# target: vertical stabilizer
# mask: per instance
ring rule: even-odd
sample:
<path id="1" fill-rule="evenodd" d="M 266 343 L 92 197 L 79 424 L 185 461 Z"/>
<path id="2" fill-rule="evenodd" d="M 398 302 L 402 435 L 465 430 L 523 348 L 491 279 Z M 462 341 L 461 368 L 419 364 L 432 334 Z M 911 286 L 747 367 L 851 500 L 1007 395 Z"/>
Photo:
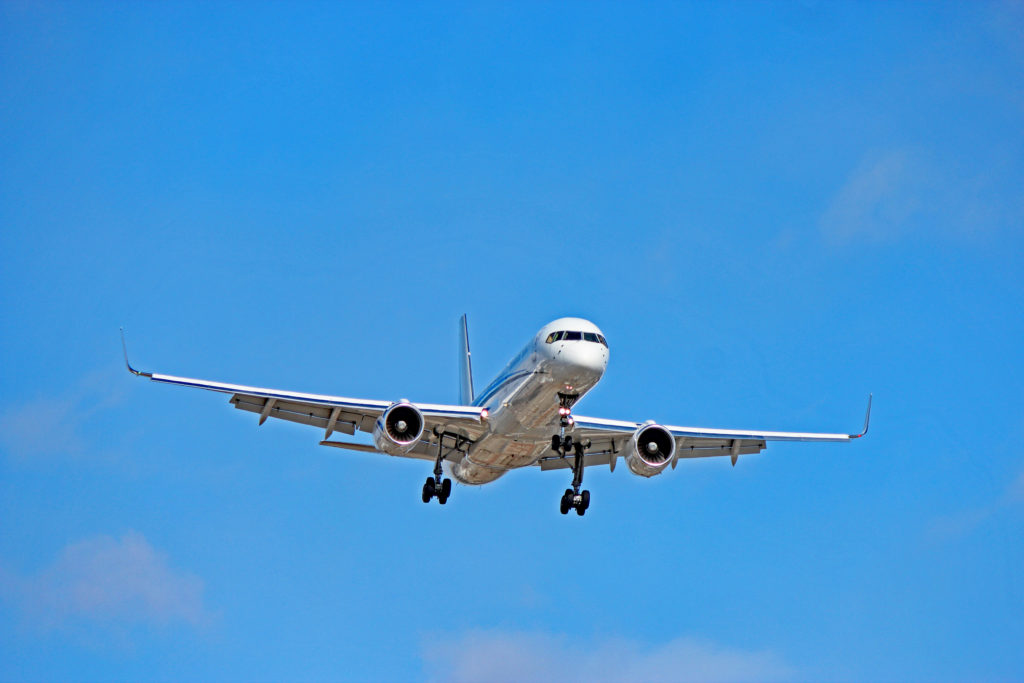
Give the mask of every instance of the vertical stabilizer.
<path id="1" fill-rule="evenodd" d="M 459 399 L 461 405 L 472 405 L 474 398 L 474 394 L 471 364 L 471 358 L 468 335 L 467 315 L 463 314 L 460 319 L 459 330 L 460 353 L 459 354 L 459 368 L 460 376 Z"/>

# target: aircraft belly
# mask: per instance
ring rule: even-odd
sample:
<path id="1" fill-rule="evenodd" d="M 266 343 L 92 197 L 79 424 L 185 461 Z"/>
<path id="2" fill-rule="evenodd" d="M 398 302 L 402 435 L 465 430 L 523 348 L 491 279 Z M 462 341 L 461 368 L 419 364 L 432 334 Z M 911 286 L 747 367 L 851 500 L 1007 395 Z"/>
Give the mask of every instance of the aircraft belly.
<path id="1" fill-rule="evenodd" d="M 496 434 L 516 436 L 526 434 L 557 423 L 558 387 L 547 374 L 535 373 L 521 383 L 502 400 L 499 408 L 493 412 L 490 419 L 492 432 Z"/>
<path id="2" fill-rule="evenodd" d="M 535 454 L 538 449 L 538 444 L 534 441 L 520 441 L 513 438 L 501 437 L 492 437 L 474 447 L 471 454 L 474 461 L 494 467 L 509 469 L 526 466 L 532 464 L 536 458 Z"/>
<path id="3" fill-rule="evenodd" d="M 532 465 L 542 453 L 544 449 L 551 445 L 531 439 L 523 440 L 501 435 L 491 434 L 474 444 L 470 451 L 453 469 L 453 474 L 461 483 L 472 484 L 482 484 L 495 480 L 511 469 Z"/>
<path id="4" fill-rule="evenodd" d="M 550 447 L 550 436 L 559 432 L 558 421 L 559 390 L 565 383 L 551 375 L 549 365 L 541 364 L 518 383 L 507 388 L 504 394 L 495 397 L 488 420 L 489 433 L 474 443 L 466 456 L 453 467 L 453 476 L 463 484 L 483 484 L 495 480 L 511 469 L 533 465 Z M 580 377 L 576 385 L 581 396 L 596 383 L 596 378 Z"/>

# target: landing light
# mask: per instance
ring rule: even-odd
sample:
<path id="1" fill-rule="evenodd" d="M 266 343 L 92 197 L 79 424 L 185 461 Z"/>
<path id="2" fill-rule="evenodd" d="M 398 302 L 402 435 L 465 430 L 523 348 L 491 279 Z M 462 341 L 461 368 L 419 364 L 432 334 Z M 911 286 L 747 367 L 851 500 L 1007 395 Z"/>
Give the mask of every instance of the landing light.
<path id="1" fill-rule="evenodd" d="M 566 407 L 560 407 L 559 410 L 559 415 L 562 416 L 566 416 L 570 414 L 570 409 Z"/>
<path id="2" fill-rule="evenodd" d="M 481 419 L 486 419 L 489 417 L 489 413 L 488 409 L 485 408 L 480 411 L 480 415 Z"/>

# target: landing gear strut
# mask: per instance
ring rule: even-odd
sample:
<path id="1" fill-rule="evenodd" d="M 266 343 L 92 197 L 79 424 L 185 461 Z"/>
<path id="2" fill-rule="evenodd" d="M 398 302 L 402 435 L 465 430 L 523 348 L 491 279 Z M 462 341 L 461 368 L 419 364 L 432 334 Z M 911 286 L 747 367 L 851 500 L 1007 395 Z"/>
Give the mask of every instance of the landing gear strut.
<path id="1" fill-rule="evenodd" d="M 451 479 L 443 477 L 442 461 L 445 457 L 443 443 L 446 433 L 438 433 L 438 447 L 433 476 L 427 478 L 423 486 L 421 499 L 425 503 L 429 503 L 432 498 L 436 497 L 441 505 L 445 505 L 451 493 L 452 485 Z M 460 437 L 456 436 L 456 450 L 460 444 Z"/>
<path id="2" fill-rule="evenodd" d="M 585 449 L 591 444 L 572 440 L 572 435 L 564 436 L 560 434 L 552 436 L 552 449 L 559 453 L 564 457 L 571 451 L 573 455 L 573 463 L 572 468 L 573 472 L 572 487 L 565 490 L 560 502 L 560 511 L 564 516 L 571 509 L 575 509 L 579 516 L 583 516 L 589 507 L 590 501 L 590 492 L 586 490 L 580 491 L 583 477 Z"/>

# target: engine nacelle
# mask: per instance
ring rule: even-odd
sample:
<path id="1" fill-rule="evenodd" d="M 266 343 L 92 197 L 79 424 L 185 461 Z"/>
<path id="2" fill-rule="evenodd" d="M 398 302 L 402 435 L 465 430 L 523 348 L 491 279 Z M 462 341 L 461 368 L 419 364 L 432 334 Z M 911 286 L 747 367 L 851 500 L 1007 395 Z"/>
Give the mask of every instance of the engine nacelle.
<path id="1" fill-rule="evenodd" d="M 393 455 L 404 455 L 415 447 L 423 434 L 425 422 L 421 411 L 409 402 L 404 400 L 390 406 L 376 421 L 373 432 L 373 438 L 375 446 L 378 450 Z"/>
<path id="2" fill-rule="evenodd" d="M 650 477 L 660 473 L 670 464 L 675 454 L 675 438 L 669 431 L 660 425 L 652 424 L 647 424 L 638 429 L 627 443 L 625 458 L 629 469 L 636 475 Z"/>

